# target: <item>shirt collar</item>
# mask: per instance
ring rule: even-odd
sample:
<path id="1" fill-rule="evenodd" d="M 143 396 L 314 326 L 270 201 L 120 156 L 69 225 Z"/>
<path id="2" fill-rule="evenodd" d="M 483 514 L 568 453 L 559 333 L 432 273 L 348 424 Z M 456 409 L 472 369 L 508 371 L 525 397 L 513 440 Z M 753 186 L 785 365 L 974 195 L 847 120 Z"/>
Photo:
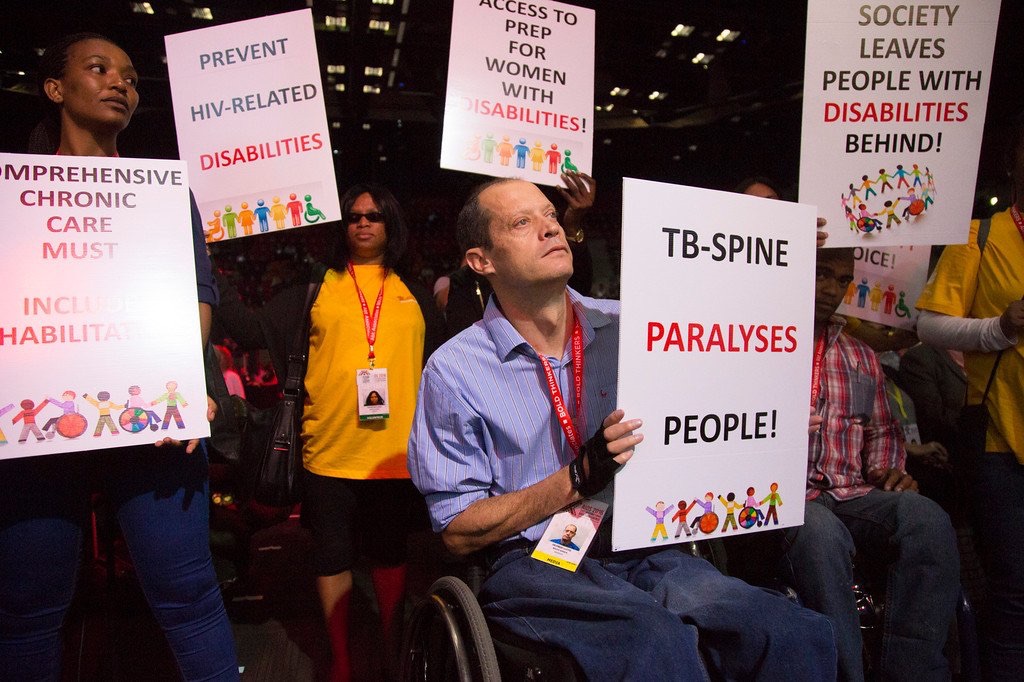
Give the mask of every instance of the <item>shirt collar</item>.
<path id="1" fill-rule="evenodd" d="M 498 356 L 502 362 L 508 361 L 516 351 L 535 357 L 536 352 L 507 319 L 498 307 L 496 296 L 492 295 L 484 312 L 483 320 L 484 326 L 494 345 Z M 604 312 L 590 308 L 584 304 L 582 295 L 566 286 L 571 304 L 576 312 L 581 313 L 580 318 L 585 349 L 596 337 L 596 330 L 613 322 Z"/>

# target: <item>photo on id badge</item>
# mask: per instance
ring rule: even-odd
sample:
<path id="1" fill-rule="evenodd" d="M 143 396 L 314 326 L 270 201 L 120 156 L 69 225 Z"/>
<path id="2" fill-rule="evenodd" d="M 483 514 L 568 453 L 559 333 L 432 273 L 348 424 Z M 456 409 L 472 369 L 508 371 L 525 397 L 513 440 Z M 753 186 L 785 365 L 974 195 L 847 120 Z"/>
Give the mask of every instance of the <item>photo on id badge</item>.
<path id="1" fill-rule="evenodd" d="M 360 421 L 381 420 L 389 418 L 389 400 L 387 384 L 387 369 L 359 369 L 356 376 L 358 413 Z"/>

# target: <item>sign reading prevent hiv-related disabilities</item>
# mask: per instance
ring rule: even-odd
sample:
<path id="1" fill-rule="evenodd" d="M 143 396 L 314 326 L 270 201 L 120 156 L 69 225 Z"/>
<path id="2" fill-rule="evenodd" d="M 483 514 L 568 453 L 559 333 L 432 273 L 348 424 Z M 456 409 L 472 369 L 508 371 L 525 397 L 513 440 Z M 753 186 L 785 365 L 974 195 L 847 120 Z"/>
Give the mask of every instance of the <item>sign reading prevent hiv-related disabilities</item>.
<path id="1" fill-rule="evenodd" d="M 192 186 L 203 218 L 208 243 L 337 220 L 341 218 L 311 13 L 308 9 L 166 36 L 165 41 L 180 157 L 188 163 Z"/>
<path id="2" fill-rule="evenodd" d="M 617 550 L 731 536 L 802 524 L 805 491 L 812 356 L 816 210 L 810 206 L 625 178 L 623 196 L 618 404 L 629 418 L 642 418 L 645 439 L 614 479 L 613 544 Z"/>
<path id="3" fill-rule="evenodd" d="M 840 314 L 904 329 L 915 329 L 917 311 L 914 304 L 924 287 L 927 279 L 931 247 L 910 245 L 879 249 L 867 247 L 854 247 L 855 265 L 854 276 L 837 311 Z"/>
<path id="4" fill-rule="evenodd" d="M 965 242 L 971 217 L 999 9 L 999 0 L 925 4 L 852 0 L 809 0 L 804 88 L 799 201 L 816 205 L 829 224 L 828 246 L 861 246 L 868 248 Z"/>
<path id="5" fill-rule="evenodd" d="M 538 184 L 557 185 L 562 171 L 591 172 L 593 136 L 594 39 L 595 11 L 548 0 L 513 2 L 504 0 L 454 0 L 451 43 L 440 167 L 500 177 L 518 177 Z"/>
<path id="6" fill-rule="evenodd" d="M 187 169 L 181 161 L 0 154 L 0 205 L 2 209 L 0 265 L 6 281 L 0 292 L 0 459 L 153 443 L 166 436 L 183 440 L 208 436 L 206 388 L 199 323 Z"/>

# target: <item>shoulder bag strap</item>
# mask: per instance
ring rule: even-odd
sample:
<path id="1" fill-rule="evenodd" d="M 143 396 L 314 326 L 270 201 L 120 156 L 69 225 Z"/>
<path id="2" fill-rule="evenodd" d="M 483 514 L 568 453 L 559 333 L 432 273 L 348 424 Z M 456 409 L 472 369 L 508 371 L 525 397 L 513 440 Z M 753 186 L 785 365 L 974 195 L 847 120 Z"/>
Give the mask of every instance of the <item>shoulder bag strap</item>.
<path id="1" fill-rule="evenodd" d="M 302 394 L 304 379 L 308 357 L 309 337 L 311 322 L 311 309 L 317 297 L 327 270 L 322 264 L 317 263 L 313 267 L 304 305 L 303 318 L 303 324 L 297 331 L 291 347 L 293 352 L 288 355 L 287 375 L 283 391 L 286 397 L 297 398 Z"/>

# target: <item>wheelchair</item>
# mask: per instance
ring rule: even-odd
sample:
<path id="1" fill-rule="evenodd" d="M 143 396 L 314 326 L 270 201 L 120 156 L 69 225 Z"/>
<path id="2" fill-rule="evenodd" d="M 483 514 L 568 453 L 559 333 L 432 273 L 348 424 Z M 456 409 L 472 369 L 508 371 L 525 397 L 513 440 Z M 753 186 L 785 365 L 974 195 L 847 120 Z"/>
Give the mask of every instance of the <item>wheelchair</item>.
<path id="1" fill-rule="evenodd" d="M 414 610 L 403 639 L 400 679 L 404 682 L 438 682 L 452 680 L 463 682 L 483 682 L 556 680 L 560 682 L 572 682 L 587 679 L 571 654 L 563 649 L 523 638 L 498 626 L 487 624 L 476 595 L 485 577 L 485 570 L 479 557 L 468 566 L 465 581 L 455 576 L 443 576 L 432 584 L 425 599 Z M 691 542 L 679 546 L 681 550 L 709 560 L 721 570 L 724 564 L 720 543 L 710 541 L 699 544 Z"/>

